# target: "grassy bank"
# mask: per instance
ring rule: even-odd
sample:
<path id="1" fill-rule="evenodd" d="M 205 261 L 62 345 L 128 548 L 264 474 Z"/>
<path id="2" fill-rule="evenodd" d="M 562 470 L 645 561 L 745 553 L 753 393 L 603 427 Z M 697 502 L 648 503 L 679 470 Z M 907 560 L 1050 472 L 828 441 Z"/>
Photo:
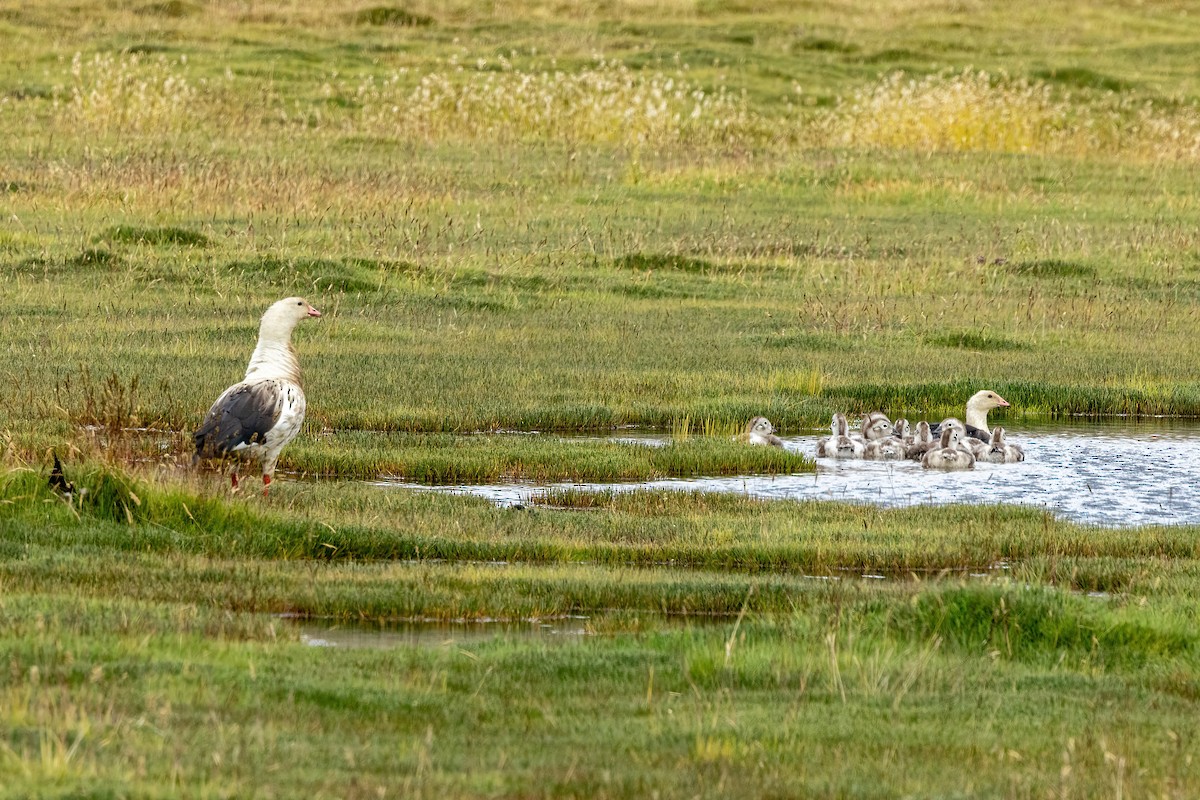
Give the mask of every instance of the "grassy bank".
<path id="1" fill-rule="evenodd" d="M 506 512 L 468 498 L 285 485 L 273 502 L 230 502 L 182 488 L 168 492 L 99 471 L 79 476 L 90 500 L 72 509 L 22 473 L 9 475 L 1 507 L 0 642 L 7 654 L 4 757 L 7 795 L 69 796 L 84 790 L 133 797 L 177 793 L 370 796 L 383 789 L 421 796 L 527 793 L 626 796 L 652 790 L 708 796 L 786 792 L 874 794 L 858 787 L 877 767 L 889 770 L 884 795 L 1055 793 L 1084 798 L 1102 792 L 1188 794 L 1196 788 L 1194 702 L 1199 654 L 1191 612 L 1199 557 L 1194 529 L 1095 530 L 1016 510 L 960 509 L 898 513 L 820 504 L 767 503 L 722 496 L 613 495 L 580 512 L 569 494 L 550 498 L 560 507 Z M 567 614 L 587 616 L 590 635 L 562 645 L 512 634 L 457 646 L 341 651 L 308 647 L 282 614 L 352 619 L 545 619 Z"/>
<path id="2" fill-rule="evenodd" d="M 55 1 L 0 9 L 0 581 L 0 797 L 10 797 L 914 797 L 1188 797 L 1197 795 L 1197 532 L 1193 527 L 1098 530 L 1018 507 L 881 509 L 690 494 L 547 492 L 522 509 L 365 482 L 613 481 L 689 475 L 804 472 L 810 460 L 729 441 L 750 416 L 767 415 L 785 435 L 825 427 L 833 410 L 942 418 L 985 385 L 1013 403 L 997 422 L 1078 414 L 1200 416 L 1194 305 L 1200 294 L 1195 174 L 1200 158 L 1199 16 L 1173 4 L 682 3 L 414 3 L 336 7 L 314 2 L 73 4 Z M 242 375 L 264 307 L 300 293 L 325 313 L 296 331 L 309 411 L 270 497 L 227 495 L 220 475 L 188 473 L 190 434 L 217 393 Z M 567 646 L 511 635 L 451 646 L 347 651 L 309 648 L 284 614 L 340 620 L 531 620 L 586 615 L 590 634 Z M 626 425 L 657 429 L 674 443 L 656 448 L 572 437 Z M 49 447 L 61 453 L 79 490 L 69 503 L 45 486 Z"/>

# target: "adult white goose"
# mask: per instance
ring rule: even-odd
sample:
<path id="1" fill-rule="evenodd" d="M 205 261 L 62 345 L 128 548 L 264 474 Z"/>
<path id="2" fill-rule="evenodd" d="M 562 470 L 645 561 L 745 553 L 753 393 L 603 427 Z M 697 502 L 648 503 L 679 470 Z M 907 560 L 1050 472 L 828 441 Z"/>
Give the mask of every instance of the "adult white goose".
<path id="1" fill-rule="evenodd" d="M 987 415 L 990 410 L 999 407 L 1009 407 L 1010 403 L 992 390 L 980 390 L 970 397 L 966 404 L 965 425 L 967 436 L 986 442 L 990 441 L 990 429 L 988 428 Z M 934 426 L 933 431 L 934 435 L 940 435 L 940 426 Z"/>
<path id="2" fill-rule="evenodd" d="M 738 441 L 744 442 L 754 445 L 763 445 L 779 447 L 783 447 L 783 442 L 776 434 L 772 423 L 766 417 L 758 416 L 749 421 L 743 433 L 738 437 Z"/>
<path id="3" fill-rule="evenodd" d="M 263 494 L 267 494 L 281 450 L 300 430 L 305 415 L 306 401 L 300 382 L 301 376 L 296 352 L 291 342 L 292 331 L 301 320 L 311 317 L 320 317 L 321 313 L 301 297 L 291 297 L 275 302 L 262 316 L 257 346 L 251 356 L 244 380 L 225 390 L 213 404 L 194 436 L 196 452 L 193 464 L 204 458 L 243 458 L 258 462 L 262 472 Z M 231 474 L 232 489 L 236 492 L 239 487 L 236 463 Z"/>

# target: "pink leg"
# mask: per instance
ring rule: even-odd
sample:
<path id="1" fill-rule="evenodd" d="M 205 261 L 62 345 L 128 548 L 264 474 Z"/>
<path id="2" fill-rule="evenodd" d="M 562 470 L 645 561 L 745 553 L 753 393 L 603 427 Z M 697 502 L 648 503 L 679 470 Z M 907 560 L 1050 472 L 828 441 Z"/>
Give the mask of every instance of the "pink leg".
<path id="1" fill-rule="evenodd" d="M 263 495 L 264 497 L 268 496 L 268 492 L 271 481 L 270 475 L 264 474 L 263 477 Z"/>

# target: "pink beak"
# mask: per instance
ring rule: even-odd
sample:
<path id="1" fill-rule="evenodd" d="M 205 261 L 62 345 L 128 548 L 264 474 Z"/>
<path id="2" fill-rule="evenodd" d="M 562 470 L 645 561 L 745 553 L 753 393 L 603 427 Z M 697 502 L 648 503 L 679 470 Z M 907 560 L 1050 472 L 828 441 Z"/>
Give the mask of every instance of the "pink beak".
<path id="1" fill-rule="evenodd" d="M 1009 407 L 1010 403 L 998 395 L 997 394 L 997 398 L 999 402 L 999 407 Z"/>
<path id="2" fill-rule="evenodd" d="M 321 317 L 322 315 L 320 311 L 309 305 L 307 311 L 308 317 Z"/>

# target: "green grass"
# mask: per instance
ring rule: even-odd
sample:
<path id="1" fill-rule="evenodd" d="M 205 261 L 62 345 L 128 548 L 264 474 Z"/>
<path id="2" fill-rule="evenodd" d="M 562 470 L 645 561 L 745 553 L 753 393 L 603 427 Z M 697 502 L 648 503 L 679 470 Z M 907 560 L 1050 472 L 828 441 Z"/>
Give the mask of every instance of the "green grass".
<path id="1" fill-rule="evenodd" d="M 889 759 L 898 772 L 888 787 L 900 790 L 1001 793 L 1050 784 L 1080 798 L 1121 784 L 1123 792 L 1191 790 L 1197 652 L 1192 593 L 1200 559 L 1194 529 L 1095 530 L 1016 510 L 961 509 L 915 515 L 815 504 L 770 503 L 723 496 L 634 493 L 592 497 L 591 510 L 503 511 L 466 498 L 282 484 L 276 498 L 234 503 L 180 489 L 166 492 L 99 469 L 77 476 L 87 500 L 73 512 L 28 472 L 10 473 L 1 498 L 0 641 L 10 668 L 0 683 L 6 701 L 5 790 L 16 797 L 31 790 L 145 792 L 174 775 L 186 785 L 216 792 L 336 793 L 349 780 L 364 797 L 379 787 L 469 796 L 479 791 L 520 792 L 549 769 L 565 793 L 637 794 L 639 786 L 679 792 L 681 764 L 689 792 L 749 794 L 783 784 L 818 793 L 850 789 L 863 777 L 845 759 Z M 539 619 L 584 614 L 592 634 L 575 644 L 548 644 L 513 634 L 451 647 L 337 651 L 307 648 L 280 613 L 343 619 Z M 862 579 L 849 550 L 907 540 L 912 568 L 886 580 Z M 769 565 L 715 559 L 714 535 L 773 555 Z M 498 562 L 504 543 L 530 537 L 576 544 Z M 1081 594 L 1093 569 L 1115 574 L 1118 563 L 1127 571 L 1101 600 Z M 655 551 L 673 565 L 642 560 L 635 536 L 657 541 L 674 529 L 676 544 Z M 368 548 L 406 535 L 422 541 L 405 559 Z M 805 531 L 810 557 L 788 548 L 787 523 Z M 998 553 L 1011 554 L 1008 569 L 971 577 Z M 634 747 L 646 757 L 613 763 L 611 747 Z M 483 751 L 509 754 L 503 764 L 476 759 Z M 995 531 L 990 547 L 964 531 Z M 325 520 L 354 521 L 335 531 Z M 556 505 L 580 505 L 558 493 Z"/>
<path id="2" fill-rule="evenodd" d="M 0 243 L 0 797 L 676 797 L 1189 797 L 1200 793 L 1194 705 L 1200 691 L 1194 611 L 1200 568 L 1194 527 L 1095 529 L 1018 507 L 880 509 L 696 494 L 546 490 L 523 508 L 369 483 L 384 476 L 428 484 L 505 480 L 557 483 L 808 471 L 807 458 L 729 440 L 760 413 L 788 435 L 825 427 L 833 411 L 940 419 L 985 386 L 1013 403 L 999 419 L 1049 422 L 1067 414 L 1200 416 L 1194 311 L 1200 292 L 1198 16 L 1171 4 L 715 3 L 552 3 L 232 4 L 149 2 L 99 7 L 57 1 L 0 9 L 0 193 L 5 221 Z M 271 497 L 227 495 L 225 475 L 189 472 L 191 433 L 216 395 L 243 374 L 263 308 L 296 293 L 325 312 L 295 333 L 309 405 L 303 434 L 284 452 Z M 582 614 L 595 634 L 566 647 L 510 636 L 449 648 L 345 651 L 308 649 L 281 613 L 341 620 L 524 620 Z M 662 449 L 583 438 L 629 425 L 659 430 L 676 442 Z M 84 493 L 68 505 L 44 485 L 52 447 Z"/>

